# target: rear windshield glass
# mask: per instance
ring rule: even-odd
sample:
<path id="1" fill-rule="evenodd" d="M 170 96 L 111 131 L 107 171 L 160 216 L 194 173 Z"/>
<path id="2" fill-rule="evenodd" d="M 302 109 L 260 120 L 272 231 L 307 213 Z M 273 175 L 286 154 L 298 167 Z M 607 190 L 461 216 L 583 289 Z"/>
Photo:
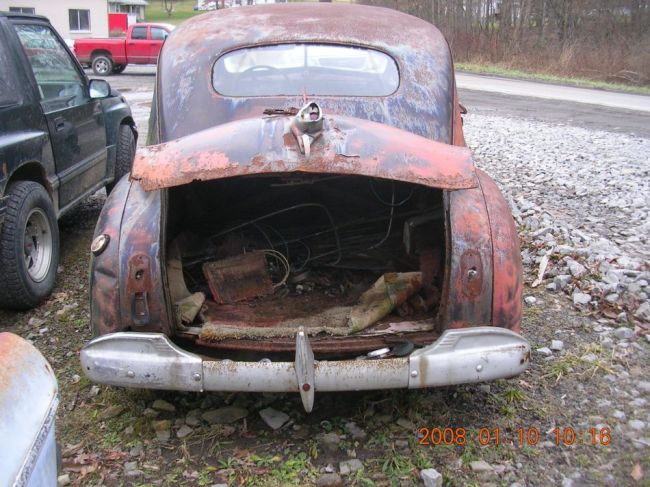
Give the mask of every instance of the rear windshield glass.
<path id="1" fill-rule="evenodd" d="M 241 49 L 230 52 L 219 58 L 213 68 L 213 85 L 215 90 L 225 96 L 269 96 L 292 95 L 366 96 L 386 96 L 395 92 L 399 84 L 398 68 L 394 60 L 385 53 L 375 50 L 349 46 L 318 44 L 281 44 Z"/>

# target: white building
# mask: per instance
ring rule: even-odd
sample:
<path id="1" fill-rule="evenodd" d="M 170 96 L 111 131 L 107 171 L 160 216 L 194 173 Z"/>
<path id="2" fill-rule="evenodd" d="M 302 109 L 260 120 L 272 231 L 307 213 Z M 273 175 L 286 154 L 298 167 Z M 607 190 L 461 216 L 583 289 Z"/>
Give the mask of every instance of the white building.
<path id="1" fill-rule="evenodd" d="M 46 16 L 64 39 L 71 39 L 83 37 L 109 37 L 108 20 L 108 4 L 106 0 L 0 0 L 0 11 L 10 11 L 35 14 Z"/>

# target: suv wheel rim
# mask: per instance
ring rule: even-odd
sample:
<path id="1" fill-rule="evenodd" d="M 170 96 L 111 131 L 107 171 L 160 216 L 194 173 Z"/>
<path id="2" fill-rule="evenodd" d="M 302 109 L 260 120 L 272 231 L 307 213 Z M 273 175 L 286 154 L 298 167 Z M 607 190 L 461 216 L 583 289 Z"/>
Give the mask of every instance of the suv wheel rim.
<path id="1" fill-rule="evenodd" d="M 95 61 L 95 70 L 100 73 L 104 74 L 108 72 L 108 64 L 104 59 L 100 59 Z"/>
<path id="2" fill-rule="evenodd" d="M 43 210 L 39 208 L 32 209 L 27 218 L 24 235 L 24 255 L 25 267 L 30 277 L 36 282 L 40 282 L 45 279 L 49 271 L 52 259 L 52 233 L 49 221 Z"/>

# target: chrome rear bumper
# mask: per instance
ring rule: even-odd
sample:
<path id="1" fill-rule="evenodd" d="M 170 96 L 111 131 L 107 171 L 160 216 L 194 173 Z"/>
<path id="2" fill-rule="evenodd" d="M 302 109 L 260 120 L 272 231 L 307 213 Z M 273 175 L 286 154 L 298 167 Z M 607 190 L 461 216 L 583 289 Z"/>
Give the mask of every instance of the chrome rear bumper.
<path id="1" fill-rule="evenodd" d="M 183 350 L 171 342 L 165 335 L 156 333 L 121 332 L 110 334 L 93 339 L 81 350 L 81 361 L 84 372 L 92 381 L 111 385 L 143 388 L 200 391 L 300 392 L 306 410 L 310 411 L 313 405 L 315 391 L 344 391 L 401 388 L 418 388 L 479 382 L 516 376 L 527 368 L 530 356 L 530 346 L 523 337 L 507 329 L 492 327 L 471 328 L 446 330 L 433 344 L 415 351 L 406 357 L 368 360 L 342 360 L 338 361 L 314 360 L 309 341 L 301 330 L 296 337 L 296 362 L 237 362 L 229 360 L 209 360 Z"/>

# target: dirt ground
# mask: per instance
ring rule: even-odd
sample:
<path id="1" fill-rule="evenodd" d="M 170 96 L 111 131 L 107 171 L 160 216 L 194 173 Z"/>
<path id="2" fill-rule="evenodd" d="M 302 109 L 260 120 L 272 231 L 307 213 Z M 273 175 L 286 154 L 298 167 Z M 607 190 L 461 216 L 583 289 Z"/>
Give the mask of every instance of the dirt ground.
<path id="1" fill-rule="evenodd" d="M 94 226 L 104 200 L 103 191 L 86 200 L 60 221 L 62 260 L 55 291 L 47 302 L 32 311 L 21 313 L 0 311 L 0 331 L 11 331 L 31 340 L 51 363 L 58 377 L 61 397 L 56 433 L 63 452 L 60 485 L 303 485 L 419 485 L 421 469 L 434 468 L 443 475 L 445 485 L 575 486 L 588 485 L 649 485 L 648 398 L 648 342 L 641 336 L 627 341 L 627 347 L 606 348 L 598 340 L 597 330 L 608 323 L 600 315 L 578 311 L 565 296 L 527 287 L 524 295 L 536 297 L 536 305 L 525 308 L 523 331 L 534 349 L 550 346 L 552 340 L 562 340 L 562 351 L 533 353 L 529 370 L 518 378 L 483 384 L 426 390 L 355 393 L 317 393 L 314 412 L 305 414 L 298 394 L 206 394 L 142 391 L 92 385 L 83 375 L 79 363 L 79 350 L 90 339 L 88 291 L 89 248 Z M 110 77 L 110 82 L 130 98 L 140 128 L 145 130 L 153 77 L 146 74 L 132 75 Z M 453 442 L 421 445 L 421 429 L 453 428 Z M 288 423 L 274 431 L 260 417 L 259 411 L 269 407 L 289 415 Z M 642 420 L 639 429 L 629 427 L 632 416 Z M 527 268 L 526 283 L 533 281 L 532 270 Z"/>

